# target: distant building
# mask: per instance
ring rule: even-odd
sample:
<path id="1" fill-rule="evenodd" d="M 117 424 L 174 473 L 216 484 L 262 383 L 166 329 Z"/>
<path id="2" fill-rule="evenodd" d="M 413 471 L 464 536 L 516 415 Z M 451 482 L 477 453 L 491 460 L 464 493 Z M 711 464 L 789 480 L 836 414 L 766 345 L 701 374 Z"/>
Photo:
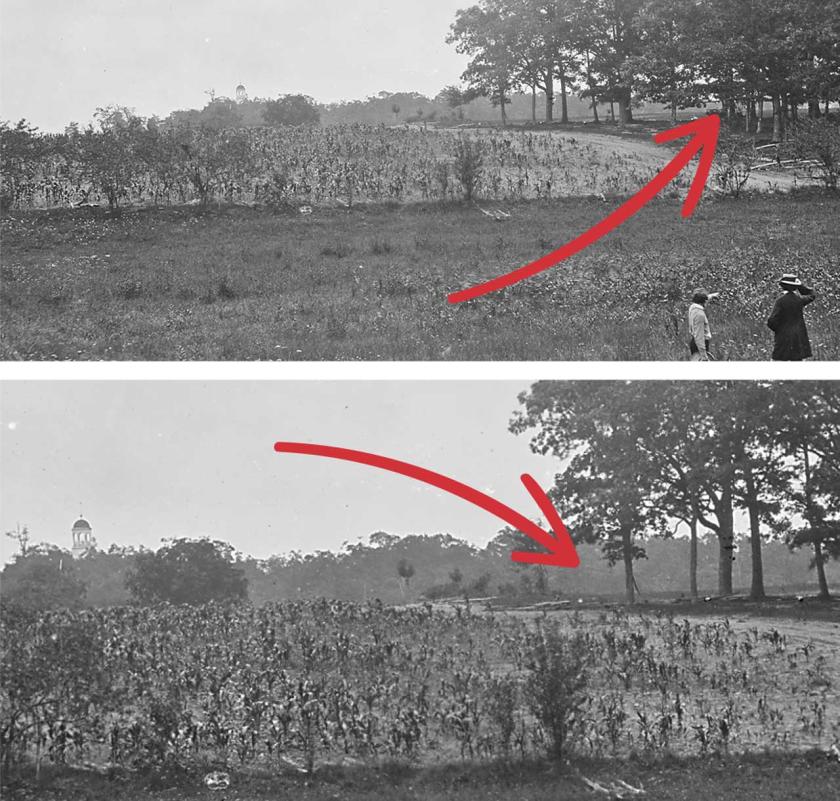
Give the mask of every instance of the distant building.
<path id="1" fill-rule="evenodd" d="M 72 530 L 72 553 L 74 558 L 78 558 L 84 555 L 96 546 L 96 542 L 93 536 L 92 529 L 89 523 L 86 519 L 80 517 L 73 525 Z"/>
<path id="2" fill-rule="evenodd" d="M 248 98 L 245 86 L 241 84 L 236 87 L 235 94 L 237 103 L 241 103 L 245 102 Z"/>

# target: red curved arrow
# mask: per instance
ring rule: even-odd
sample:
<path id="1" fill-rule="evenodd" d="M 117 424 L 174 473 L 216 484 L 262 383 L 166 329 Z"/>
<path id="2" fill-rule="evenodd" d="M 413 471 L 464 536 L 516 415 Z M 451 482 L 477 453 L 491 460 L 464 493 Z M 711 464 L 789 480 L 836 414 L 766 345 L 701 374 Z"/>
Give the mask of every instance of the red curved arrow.
<path id="1" fill-rule="evenodd" d="M 360 463 L 403 475 L 434 486 L 482 508 L 503 520 L 547 549 L 548 553 L 516 551 L 511 554 L 512 559 L 517 562 L 574 568 L 581 564 L 571 537 L 548 497 L 531 476 L 525 473 L 521 477 L 522 482 L 547 519 L 554 534 L 547 532 L 513 509 L 476 489 L 438 473 L 411 464 L 386 457 L 342 448 L 304 443 L 278 442 L 273 446 L 276 452 L 319 456 Z"/>
<path id="2" fill-rule="evenodd" d="M 501 289 L 533 276 L 554 266 L 576 254 L 598 241 L 638 212 L 675 178 L 684 167 L 700 152 L 700 159 L 695 176 L 683 205 L 682 215 L 685 219 L 692 215 L 702 196 L 715 155 L 719 136 L 720 120 L 719 115 L 710 115 L 655 135 L 654 141 L 659 144 L 690 136 L 691 140 L 655 177 L 636 194 L 603 220 L 559 249 L 525 266 L 482 284 L 450 294 L 447 299 L 453 304 L 464 302 Z"/>

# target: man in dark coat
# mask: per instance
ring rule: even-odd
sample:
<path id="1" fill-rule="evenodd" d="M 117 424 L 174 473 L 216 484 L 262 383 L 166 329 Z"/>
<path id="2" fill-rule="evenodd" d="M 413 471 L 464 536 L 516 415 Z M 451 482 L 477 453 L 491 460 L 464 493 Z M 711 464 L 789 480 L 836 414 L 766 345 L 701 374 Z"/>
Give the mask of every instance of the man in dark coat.
<path id="1" fill-rule="evenodd" d="M 812 352 L 803 313 L 804 308 L 815 300 L 815 292 L 803 284 L 795 275 L 786 274 L 779 283 L 786 292 L 777 300 L 771 316 L 768 321 L 768 326 L 775 334 L 774 348 L 772 357 L 774 361 L 800 361 L 812 357 Z"/>

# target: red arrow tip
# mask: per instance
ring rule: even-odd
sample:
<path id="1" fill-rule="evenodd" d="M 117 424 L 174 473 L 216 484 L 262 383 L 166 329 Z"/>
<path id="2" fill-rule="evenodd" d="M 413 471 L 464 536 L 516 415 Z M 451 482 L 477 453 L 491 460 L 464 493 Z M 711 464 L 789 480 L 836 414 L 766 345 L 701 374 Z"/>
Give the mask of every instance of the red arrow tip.
<path id="1" fill-rule="evenodd" d="M 653 138 L 656 143 L 660 144 L 691 136 L 691 141 L 685 146 L 684 151 L 700 154 L 700 162 L 682 208 L 682 217 L 687 218 L 692 216 L 702 197 L 717 150 L 721 125 L 720 117 L 716 114 L 712 114 L 659 133 Z"/>
<path id="2" fill-rule="evenodd" d="M 514 562 L 571 568 L 579 567 L 580 559 L 572 539 L 565 525 L 548 497 L 536 481 L 527 473 L 520 477 L 524 485 L 545 516 L 553 536 L 536 526 L 523 532 L 543 546 L 547 552 L 514 551 L 511 556 Z"/>

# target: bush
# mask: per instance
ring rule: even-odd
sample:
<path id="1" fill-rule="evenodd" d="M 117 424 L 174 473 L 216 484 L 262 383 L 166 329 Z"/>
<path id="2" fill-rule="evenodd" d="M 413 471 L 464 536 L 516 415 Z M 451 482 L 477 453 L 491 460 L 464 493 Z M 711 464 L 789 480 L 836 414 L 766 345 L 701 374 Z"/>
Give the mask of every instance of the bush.
<path id="1" fill-rule="evenodd" d="M 483 174 L 484 160 L 483 146 L 479 141 L 463 136 L 455 142 L 455 173 L 463 188 L 465 200 L 469 201 L 473 199 Z"/>
<path id="2" fill-rule="evenodd" d="M 757 160 L 757 154 L 753 140 L 729 133 L 721 132 L 715 164 L 714 180 L 721 191 L 736 198 L 740 196 L 741 192 L 748 181 Z"/>
<path id="3" fill-rule="evenodd" d="M 840 125 L 827 118 L 815 120 L 804 120 L 796 125 L 789 140 L 786 145 L 786 149 L 792 157 L 811 161 L 809 171 L 821 180 L 829 190 L 836 191 L 840 174 Z"/>
<path id="4" fill-rule="evenodd" d="M 586 699 L 585 691 L 587 684 L 587 649 L 585 639 L 580 635 L 567 635 L 554 628 L 540 627 L 537 632 L 537 640 L 526 662 L 526 667 L 529 672 L 524 688 L 532 712 L 543 728 L 548 738 L 550 756 L 560 761 L 582 731 L 580 710 Z"/>

